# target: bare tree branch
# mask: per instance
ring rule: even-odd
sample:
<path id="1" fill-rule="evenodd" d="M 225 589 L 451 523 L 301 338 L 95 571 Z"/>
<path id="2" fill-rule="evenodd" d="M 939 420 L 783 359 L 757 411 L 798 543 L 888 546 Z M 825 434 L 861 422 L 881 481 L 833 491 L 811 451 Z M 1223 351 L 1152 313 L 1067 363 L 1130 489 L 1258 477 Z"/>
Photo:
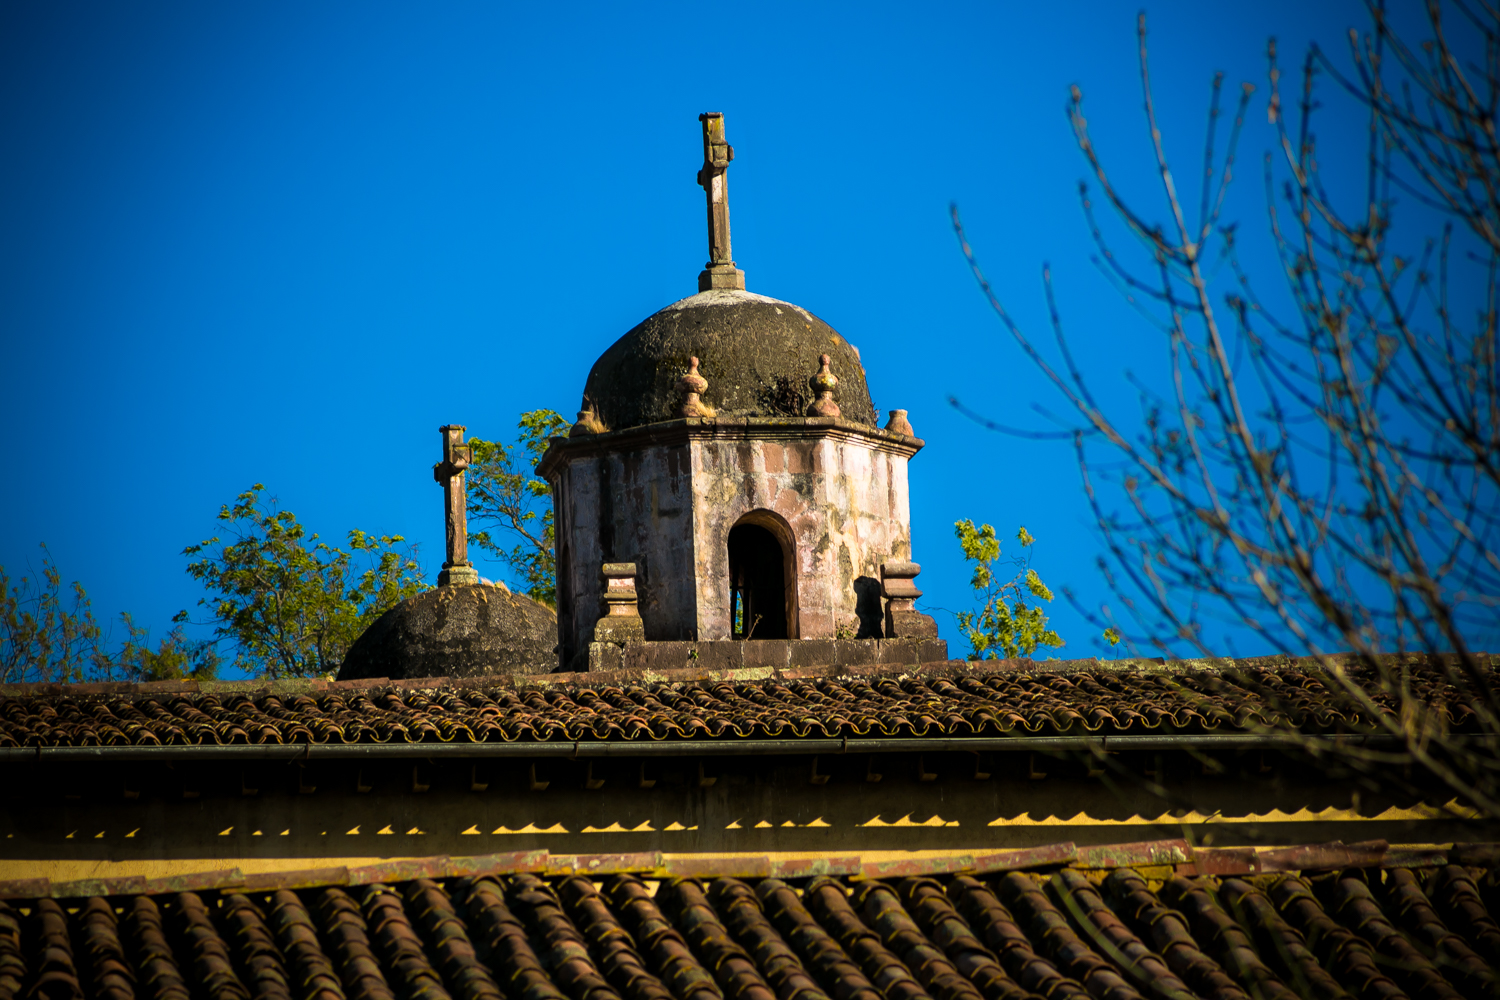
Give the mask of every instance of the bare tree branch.
<path id="1" fill-rule="evenodd" d="M 1268 47 L 1267 117 L 1276 151 L 1266 161 L 1267 219 L 1290 310 L 1260 295 L 1231 224 L 1222 217 L 1253 88 L 1244 84 L 1223 155 L 1217 152 L 1223 74 L 1213 77 L 1195 225 L 1168 161 L 1152 89 L 1145 18 L 1138 20 L 1140 77 L 1164 224 L 1157 223 L 1113 184 L 1089 129 L 1080 88 L 1071 89 L 1068 118 L 1094 183 L 1139 254 L 1129 260 L 1116 253 L 1083 185 L 1079 194 L 1101 271 L 1161 335 L 1163 378 L 1141 381 L 1138 414 L 1105 412 L 1072 350 L 1053 291 L 1050 266 L 1042 273 L 1055 349 L 1045 352 L 1018 325 L 987 282 L 953 208 L 960 248 L 1001 325 L 1072 409 L 1071 439 L 1108 559 L 1101 564 L 1127 621 L 1119 627 L 1133 647 L 1169 656 L 1222 654 L 1221 623 L 1231 623 L 1274 651 L 1315 658 L 1342 712 L 1405 745 L 1402 754 L 1305 748 L 1373 786 L 1440 787 L 1490 816 L 1500 815 L 1500 708 L 1491 658 L 1477 650 L 1500 636 L 1500 364 L 1497 359 L 1500 306 L 1500 8 L 1428 0 L 1425 38 L 1413 44 L 1396 33 L 1379 2 L 1370 4 L 1371 31 L 1351 36 L 1347 71 L 1314 46 L 1303 61 L 1294 105 L 1287 106 L 1274 39 Z M 1348 112 L 1369 120 L 1362 185 L 1322 176 L 1316 152 L 1320 115 Z M 1281 719 L 1296 720 L 1288 690 L 1267 673 L 1256 681 Z M 1321 77 L 1334 81 L 1341 110 L 1323 111 Z M 1462 700 L 1466 735 L 1449 732 L 1455 698 Z M 1462 40 L 1444 24 L 1452 9 L 1465 21 Z M 1415 778 L 1390 765 L 1398 759 L 1419 769 Z M 964 411 L 994 429 L 1015 430 Z"/>

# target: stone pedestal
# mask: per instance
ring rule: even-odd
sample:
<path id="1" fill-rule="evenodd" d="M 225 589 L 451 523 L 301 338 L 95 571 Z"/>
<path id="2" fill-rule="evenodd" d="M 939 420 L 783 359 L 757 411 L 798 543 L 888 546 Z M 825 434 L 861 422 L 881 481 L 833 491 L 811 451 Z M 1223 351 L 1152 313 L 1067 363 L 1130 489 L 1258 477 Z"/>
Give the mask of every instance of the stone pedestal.
<path id="1" fill-rule="evenodd" d="M 637 569 L 635 563 L 604 563 L 600 574 L 604 584 L 602 599 L 604 613 L 596 623 L 593 636 L 594 643 L 613 643 L 640 642 L 645 640 L 644 624 L 639 614 L 636 580 Z"/>
<path id="2" fill-rule="evenodd" d="M 698 290 L 702 292 L 720 289 L 744 290 L 746 287 L 744 271 L 731 265 L 716 265 L 707 268 L 701 272 L 698 278 Z"/>
<path id="3" fill-rule="evenodd" d="M 593 644 L 603 643 L 618 644 L 646 641 L 643 620 L 638 616 L 602 617 L 596 625 L 593 634 Z"/>
<path id="4" fill-rule="evenodd" d="M 476 569 L 468 564 L 443 568 L 438 575 L 438 586 L 478 585 L 480 581 L 480 577 Z"/>
<path id="5" fill-rule="evenodd" d="M 889 639 L 937 639 L 938 625 L 932 617 L 916 610 L 913 602 L 923 594 L 915 585 L 914 580 L 920 572 L 920 565 L 909 561 L 890 561 L 881 565 L 882 593 L 886 600 L 884 636 Z"/>

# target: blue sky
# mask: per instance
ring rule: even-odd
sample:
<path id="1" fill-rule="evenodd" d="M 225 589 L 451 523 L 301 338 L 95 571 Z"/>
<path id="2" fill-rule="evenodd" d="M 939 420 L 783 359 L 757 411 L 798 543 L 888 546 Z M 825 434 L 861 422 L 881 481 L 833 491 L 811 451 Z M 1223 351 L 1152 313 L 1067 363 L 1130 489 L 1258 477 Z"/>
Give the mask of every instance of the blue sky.
<path id="1" fill-rule="evenodd" d="M 127 610 L 160 633 L 201 595 L 179 551 L 213 533 L 218 507 L 259 481 L 312 528 L 337 541 L 352 527 L 415 539 L 433 577 L 442 561 L 441 491 L 430 480 L 442 422 L 462 422 L 481 437 L 508 437 L 520 411 L 546 405 L 572 416 L 594 358 L 642 317 L 693 291 L 705 253 L 697 113 L 722 110 L 737 157 L 731 172 L 734 251 L 752 290 L 798 303 L 821 316 L 861 349 L 877 408 L 903 407 L 928 446 L 911 463 L 914 547 L 930 606 L 957 609 L 971 604 L 952 525 L 959 517 L 994 523 L 1008 539 L 1022 523 L 1039 539 L 1033 563 L 1056 591 L 1069 586 L 1091 607 L 1109 599 L 1094 565 L 1098 547 L 1069 444 L 999 438 L 952 411 L 949 394 L 1003 422 L 1038 427 L 1032 404 L 1058 405 L 989 312 L 955 247 L 946 206 L 957 201 L 986 270 L 1022 324 L 1043 332 L 1040 266 L 1049 260 L 1071 333 L 1113 400 L 1135 406 L 1122 377 L 1154 340 L 1093 267 L 1075 188 L 1085 169 L 1063 112 L 1069 84 L 1080 84 L 1097 141 L 1127 192 L 1155 194 L 1136 63 L 1135 5 L 1107 3 L 637 5 L 23 2 L 0 7 L 0 113 L 8 154 L 0 160 L 0 565 L 19 576 L 46 542 L 65 578 L 82 581 L 102 618 Z M 1152 70 L 1169 153 L 1192 191 L 1213 71 L 1259 87 L 1242 148 L 1245 169 L 1229 207 L 1254 248 L 1265 228 L 1258 161 L 1273 139 L 1264 111 L 1266 38 L 1275 34 L 1293 65 L 1312 38 L 1341 53 L 1346 29 L 1366 23 L 1356 3 L 1151 3 Z M 1060 599 L 1052 608 L 1070 656 L 1093 654 L 1092 629 Z M 1356 126 L 1325 141 L 1330 167 L 1359 142 Z M 955 656 L 961 648 L 950 618 L 938 615 Z"/>

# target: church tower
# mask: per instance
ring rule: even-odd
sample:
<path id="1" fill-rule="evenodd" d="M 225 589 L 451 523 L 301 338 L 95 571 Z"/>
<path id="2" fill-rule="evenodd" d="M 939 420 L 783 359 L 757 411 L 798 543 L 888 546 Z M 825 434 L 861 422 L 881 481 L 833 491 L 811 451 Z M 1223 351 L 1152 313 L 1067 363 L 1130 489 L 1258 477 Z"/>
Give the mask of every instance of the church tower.
<path id="1" fill-rule="evenodd" d="M 733 156 L 721 114 L 701 115 L 704 161 L 697 178 L 706 195 L 710 258 L 698 279 L 698 292 L 646 318 L 606 350 L 589 372 L 579 418 L 566 438 L 555 438 L 537 468 L 554 492 L 561 669 L 584 669 L 591 643 L 739 640 L 936 639 L 936 623 L 915 612 L 907 463 L 923 446 L 900 409 L 879 427 L 858 351 L 826 323 L 802 307 L 748 291 L 731 254 L 727 170 Z"/>

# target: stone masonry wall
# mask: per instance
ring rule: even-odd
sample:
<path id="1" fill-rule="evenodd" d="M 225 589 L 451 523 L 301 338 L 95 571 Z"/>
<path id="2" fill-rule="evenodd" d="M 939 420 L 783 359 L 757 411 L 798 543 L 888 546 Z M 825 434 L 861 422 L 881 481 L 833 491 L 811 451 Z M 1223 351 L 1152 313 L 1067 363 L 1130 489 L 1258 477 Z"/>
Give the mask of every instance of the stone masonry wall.
<path id="1" fill-rule="evenodd" d="M 694 586 L 689 569 L 694 563 L 688 450 L 685 444 L 649 444 L 636 449 L 605 454 L 581 455 L 562 466 L 555 482 L 558 541 L 559 626 L 563 667 L 567 669 L 573 656 L 586 651 L 602 608 L 601 565 L 605 562 L 636 562 L 640 612 L 648 640 L 694 639 L 696 627 Z"/>
<path id="2" fill-rule="evenodd" d="M 743 517 L 755 513 L 778 524 L 791 536 L 796 574 L 795 620 L 787 623 L 794 638 L 833 638 L 840 623 L 849 624 L 861 638 L 880 637 L 879 566 L 889 559 L 911 559 L 907 456 L 881 451 L 867 441 L 823 437 L 811 440 L 696 440 L 692 444 L 694 532 L 696 536 L 697 638 L 704 641 L 730 637 L 728 533 Z"/>
<path id="3" fill-rule="evenodd" d="M 883 561 L 912 559 L 907 461 L 923 445 L 919 439 L 827 418 L 749 419 L 685 419 L 638 429 L 556 440 L 538 468 L 553 486 L 557 534 L 558 614 L 562 669 L 582 669 L 595 624 L 602 611 L 600 569 L 604 562 L 636 562 L 640 612 L 647 641 L 717 640 L 730 638 L 728 533 L 741 519 L 750 519 L 781 535 L 792 551 L 795 598 L 787 626 L 794 639 L 834 639 L 843 625 L 849 638 L 876 639 L 883 633 L 879 573 Z"/>

